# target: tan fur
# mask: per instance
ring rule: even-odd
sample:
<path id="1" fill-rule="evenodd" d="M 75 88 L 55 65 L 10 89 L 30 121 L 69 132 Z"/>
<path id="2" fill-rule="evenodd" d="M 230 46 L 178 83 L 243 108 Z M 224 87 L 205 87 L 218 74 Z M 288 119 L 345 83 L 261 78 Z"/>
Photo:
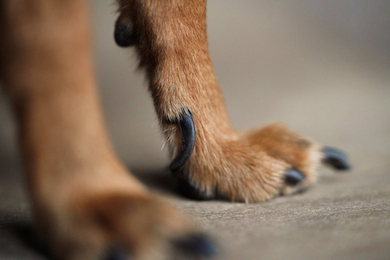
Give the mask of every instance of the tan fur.
<path id="1" fill-rule="evenodd" d="M 118 161 L 108 138 L 100 107 L 92 65 L 88 5 L 86 0 L 9 0 L 0 2 L 0 78 L 16 110 L 20 127 L 20 143 L 28 175 L 30 192 L 37 221 L 51 247 L 58 257 L 64 259 L 95 259 L 103 254 L 105 249 L 113 245 L 121 245 L 139 259 L 157 256 L 149 251 L 164 252 L 170 240 L 182 237 L 195 231 L 192 224 L 174 209 L 153 197 Z M 180 142 L 178 127 L 169 123 L 177 120 L 185 113 L 192 112 L 196 130 L 196 143 L 195 150 L 184 171 L 194 185 L 208 194 L 217 193 L 228 200 L 252 202 L 266 200 L 280 193 L 291 193 L 294 189 L 286 186 L 283 179 L 285 170 L 294 167 L 302 171 L 307 177 L 305 186 L 314 183 L 316 167 L 321 158 L 319 151 L 320 146 L 300 137 L 277 125 L 246 133 L 237 133 L 230 125 L 221 92 L 217 82 L 208 52 L 206 29 L 206 1 L 162 0 L 118 0 L 120 16 L 119 21 L 131 24 L 139 40 L 137 47 L 141 66 L 146 69 L 150 89 L 162 129 L 169 143 L 172 156 L 178 153 Z"/>
<path id="2" fill-rule="evenodd" d="M 209 56 L 206 29 L 206 1 L 152 1 L 122 0 L 120 4 L 120 17 L 132 17 L 131 23 L 136 34 L 139 38 L 138 50 L 142 66 L 146 68 L 149 80 L 149 86 L 157 113 L 161 121 L 163 131 L 169 143 L 172 156 L 178 153 L 181 142 L 178 128 L 164 122 L 177 120 L 184 113 L 190 111 L 194 120 L 196 132 L 196 141 L 195 150 L 184 172 L 189 176 L 192 184 L 209 195 L 216 193 L 230 200 L 251 202 L 267 200 L 280 192 L 287 194 L 292 192 L 283 187 L 283 175 L 286 169 L 295 167 L 308 176 L 304 186 L 314 183 L 316 167 L 320 161 L 320 146 L 314 144 L 310 141 L 300 137 L 279 126 L 273 126 L 246 134 L 238 134 L 230 125 L 223 99 Z"/>
<path id="3" fill-rule="evenodd" d="M 20 129 L 20 143 L 28 175 L 30 192 L 36 219 L 41 231 L 56 255 L 62 259 L 96 259 L 116 243 L 129 249 L 135 257 L 140 259 L 152 255 L 160 248 L 165 248 L 169 240 L 193 232 L 194 228 L 184 217 L 168 205 L 153 198 L 143 186 L 118 162 L 111 146 L 103 120 L 95 83 L 91 55 L 88 2 L 84 0 L 54 1 L 13 0 L 0 2 L 1 23 L 0 76 L 17 112 Z M 116 210 L 118 204 L 128 205 L 138 210 L 132 211 Z M 99 221 L 105 218 L 118 225 L 104 225 Z"/>

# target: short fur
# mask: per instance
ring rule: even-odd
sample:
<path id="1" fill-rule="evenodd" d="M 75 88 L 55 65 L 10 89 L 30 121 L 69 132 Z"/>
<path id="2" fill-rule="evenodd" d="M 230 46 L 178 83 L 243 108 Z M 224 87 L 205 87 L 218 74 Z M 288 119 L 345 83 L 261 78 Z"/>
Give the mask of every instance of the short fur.
<path id="1" fill-rule="evenodd" d="M 191 233 L 197 232 L 192 223 L 170 206 L 153 197 L 126 169 L 118 160 L 109 141 L 98 98 L 92 63 L 88 6 L 87 0 L 7 0 L 0 3 L 0 77 L 16 111 L 20 128 L 20 143 L 29 180 L 29 187 L 36 219 L 49 245 L 57 257 L 63 259 L 98 259 L 106 250 L 114 245 L 119 245 L 138 259 L 147 259 L 166 255 L 172 239 L 180 239 Z M 320 145 L 292 133 L 281 125 L 274 125 L 240 134 L 231 127 L 209 55 L 206 31 L 206 1 L 164 0 L 119 0 L 119 18 L 117 24 L 124 23 L 132 27 L 137 40 L 136 46 L 140 59 L 140 65 L 145 68 L 155 108 L 172 155 L 176 155 L 180 147 L 181 139 L 178 127 L 167 122 L 177 121 L 185 113 L 191 112 L 196 128 L 196 143 L 194 153 L 182 172 L 192 185 L 208 196 L 219 196 L 231 201 L 259 202 L 269 199 L 280 193 L 288 194 L 314 183 L 317 166 L 322 158 Z M 284 184 L 284 172 L 291 167 L 297 168 L 307 177 L 297 188 Z"/>

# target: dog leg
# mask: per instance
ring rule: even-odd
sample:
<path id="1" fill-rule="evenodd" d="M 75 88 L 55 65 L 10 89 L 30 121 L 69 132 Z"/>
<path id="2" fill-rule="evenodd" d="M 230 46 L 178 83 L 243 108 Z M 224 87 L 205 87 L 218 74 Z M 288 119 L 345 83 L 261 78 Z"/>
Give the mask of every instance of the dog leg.
<path id="1" fill-rule="evenodd" d="M 52 0 L 11 0 L 0 2 L 0 78 L 14 105 L 20 127 L 20 142 L 28 175 L 29 187 L 34 211 L 41 233 L 58 259 L 126 259 L 130 256 L 134 259 L 161 259 L 172 251 L 181 251 L 188 255 L 209 255 L 213 253 L 213 247 L 203 235 L 197 231 L 194 225 L 170 206 L 153 197 L 126 169 L 117 159 L 111 146 L 104 123 L 98 98 L 92 65 L 91 42 L 87 0 L 56 1 Z"/>
<path id="2" fill-rule="evenodd" d="M 299 136 L 278 125 L 246 133 L 238 133 L 230 126 L 222 95 L 215 76 L 209 55 L 206 31 L 206 0 L 194 1 L 174 0 L 119 0 L 120 12 L 116 27 L 116 40 L 120 46 L 135 45 L 139 54 L 141 66 L 145 68 L 149 81 L 149 87 L 160 122 L 170 148 L 172 157 L 177 156 L 171 166 L 178 183 L 179 192 L 187 196 L 197 199 L 210 199 L 222 197 L 232 201 L 240 201 L 253 202 L 266 200 L 280 193 L 289 194 L 304 188 L 314 183 L 317 167 L 326 154 L 322 150 L 322 146 Z M 183 125 L 186 125 L 186 137 L 182 140 Z M 186 119 L 190 124 L 182 124 Z M 192 152 L 192 143 L 196 144 Z M 192 131 L 192 121 L 194 126 Z"/>

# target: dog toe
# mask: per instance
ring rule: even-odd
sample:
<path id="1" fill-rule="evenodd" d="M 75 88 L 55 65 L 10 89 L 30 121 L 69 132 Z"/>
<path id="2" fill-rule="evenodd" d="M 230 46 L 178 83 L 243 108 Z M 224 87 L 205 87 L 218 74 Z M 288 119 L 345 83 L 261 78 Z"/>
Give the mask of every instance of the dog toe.
<path id="1" fill-rule="evenodd" d="M 62 216 L 62 224 L 54 228 L 53 236 L 49 240 L 54 249 L 53 253 L 60 259 L 85 259 L 118 260 L 141 259 L 170 259 L 174 256 L 179 255 L 186 259 L 214 256 L 216 252 L 216 247 L 210 239 L 196 228 L 194 224 L 169 204 L 146 194 L 138 194 L 113 191 L 101 194 L 92 194 L 72 203 L 67 214 Z"/>

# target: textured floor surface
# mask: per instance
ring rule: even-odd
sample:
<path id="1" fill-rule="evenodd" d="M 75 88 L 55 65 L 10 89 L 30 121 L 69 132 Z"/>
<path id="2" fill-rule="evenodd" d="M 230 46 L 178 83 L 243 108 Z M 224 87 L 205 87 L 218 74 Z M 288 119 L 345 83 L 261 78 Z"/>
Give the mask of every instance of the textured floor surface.
<path id="1" fill-rule="evenodd" d="M 282 197 L 260 204 L 250 204 L 219 202 L 196 202 L 183 199 L 174 195 L 167 170 L 168 161 L 158 129 L 151 101 L 147 93 L 142 72 L 135 73 L 136 61 L 132 52 L 116 48 L 112 40 L 113 7 L 104 0 L 99 0 L 94 3 L 94 23 L 96 27 L 96 61 L 103 102 L 111 136 L 120 157 L 139 178 L 157 191 L 165 194 L 172 203 L 193 218 L 219 242 L 222 259 L 390 259 L 390 49 L 383 48 L 387 39 L 382 38 L 375 42 L 375 35 L 389 27 L 370 23 L 357 34 L 334 16 L 312 6 L 315 1 L 285 1 L 274 3 L 259 1 L 210 1 L 208 11 L 210 50 L 233 125 L 242 130 L 276 121 L 282 122 L 295 131 L 313 138 L 325 144 L 342 148 L 350 157 L 353 169 L 346 173 L 337 174 L 323 167 L 318 185 L 306 192 L 292 197 Z M 15 127 L 4 96 L 0 101 L 0 259 L 46 259 L 32 238 L 32 221 L 22 175 L 22 168 L 15 145 Z M 388 20 L 390 9 L 387 5 L 369 9 L 371 15 Z M 330 4 L 337 1 L 326 1 Z"/>

